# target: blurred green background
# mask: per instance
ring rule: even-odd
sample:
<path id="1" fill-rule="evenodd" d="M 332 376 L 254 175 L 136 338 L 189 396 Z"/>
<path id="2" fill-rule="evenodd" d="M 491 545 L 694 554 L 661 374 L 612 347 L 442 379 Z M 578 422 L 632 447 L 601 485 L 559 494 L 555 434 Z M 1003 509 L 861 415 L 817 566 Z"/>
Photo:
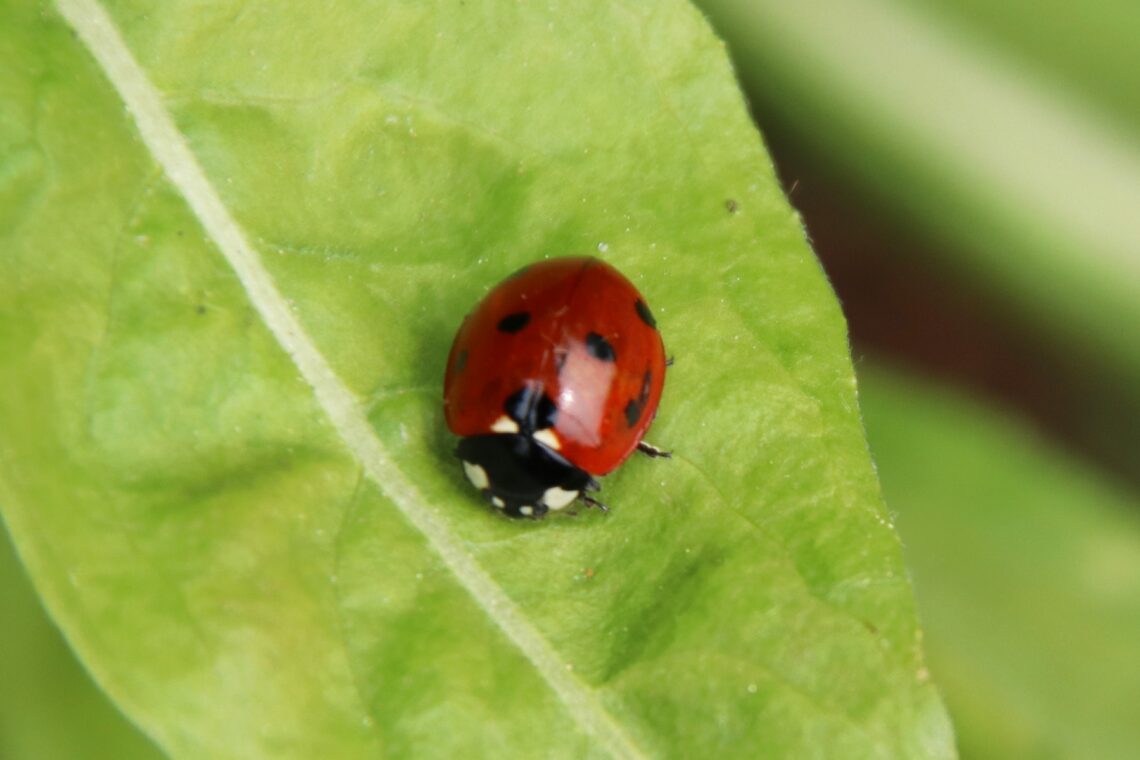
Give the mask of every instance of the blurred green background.
<path id="1" fill-rule="evenodd" d="M 839 2 L 758 0 L 702 0 L 699 4 L 726 40 L 783 180 L 849 317 L 868 433 L 890 508 L 897 514 L 926 629 L 930 667 L 953 713 L 962 757 L 1134 757 L 1140 741 L 1140 284 L 1140 4 L 1119 0 L 1086 3 L 968 0 Z M 43 614 L 4 537 L 0 556 L 0 758 L 150 758 L 158 753 L 97 693 Z"/>

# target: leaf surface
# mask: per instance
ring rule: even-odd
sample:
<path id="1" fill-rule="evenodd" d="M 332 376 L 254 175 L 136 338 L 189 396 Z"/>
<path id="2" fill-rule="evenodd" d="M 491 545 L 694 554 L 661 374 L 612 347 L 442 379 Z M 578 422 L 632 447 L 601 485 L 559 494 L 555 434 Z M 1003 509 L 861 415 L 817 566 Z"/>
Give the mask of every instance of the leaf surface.
<path id="1" fill-rule="evenodd" d="M 93 760 L 153 760 L 163 757 L 108 701 L 83 671 L 40 605 L 20 565 L 6 534 L 0 534 L 0 659 L 0 756 L 8 760 L 81 757 Z"/>
<path id="2" fill-rule="evenodd" d="M 688 5 L 463 3 L 320 6 L 68 2 L 55 13 L 10 8 L 3 38 L 23 66 L 6 74 L 4 189 L 9 217 L 2 243 L 9 278 L 0 284 L 0 472 L 5 520 L 46 604 L 103 688 L 165 749 L 178 757 L 458 756 L 745 756 L 944 757 L 953 754 L 946 714 L 924 671 L 911 593 L 862 437 L 842 316 L 751 126 L 719 43 Z M 464 312 L 497 280 L 537 257 L 588 252 L 612 260 L 643 289 L 676 360 L 652 439 L 676 452 L 671 463 L 636 459 L 604 483 L 611 512 L 534 523 L 505 521 L 478 502 L 461 476 L 439 409 L 445 351 Z"/>

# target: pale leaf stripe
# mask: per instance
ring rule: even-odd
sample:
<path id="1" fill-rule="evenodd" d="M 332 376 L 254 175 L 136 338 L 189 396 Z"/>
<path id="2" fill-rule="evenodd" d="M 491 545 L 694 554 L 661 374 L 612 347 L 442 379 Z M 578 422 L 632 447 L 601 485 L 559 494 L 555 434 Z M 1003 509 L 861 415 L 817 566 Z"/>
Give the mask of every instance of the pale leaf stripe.
<path id="1" fill-rule="evenodd" d="M 554 649 L 482 567 L 393 462 L 353 396 L 309 338 L 249 242 L 207 178 L 156 91 L 126 45 L 107 12 L 94 0 L 58 0 L 57 7 L 101 66 L 123 100 L 151 154 L 171 180 L 236 273 L 254 307 L 315 392 L 318 401 L 371 480 L 425 537 L 459 582 L 529 660 L 562 701 L 575 721 L 614 757 L 637 758 L 644 755 L 600 701 L 600 696 L 572 673 Z"/>

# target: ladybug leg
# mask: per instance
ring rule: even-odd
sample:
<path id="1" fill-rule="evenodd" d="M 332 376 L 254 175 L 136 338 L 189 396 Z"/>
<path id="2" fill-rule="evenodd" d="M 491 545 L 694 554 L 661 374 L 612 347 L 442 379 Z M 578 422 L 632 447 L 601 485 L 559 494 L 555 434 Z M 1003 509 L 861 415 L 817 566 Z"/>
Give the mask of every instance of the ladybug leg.
<path id="1" fill-rule="evenodd" d="M 663 450 L 644 441 L 640 441 L 637 447 L 639 451 L 653 458 L 671 458 L 672 455 L 670 451 Z"/>
<path id="2" fill-rule="evenodd" d="M 666 359 L 665 364 L 666 367 L 670 367 L 673 366 L 675 360 L 673 356 L 671 356 Z"/>
<path id="3" fill-rule="evenodd" d="M 579 496 L 579 499 L 585 503 L 589 507 L 595 507 L 599 509 L 604 513 L 608 513 L 609 508 L 603 503 L 582 491 Z"/>

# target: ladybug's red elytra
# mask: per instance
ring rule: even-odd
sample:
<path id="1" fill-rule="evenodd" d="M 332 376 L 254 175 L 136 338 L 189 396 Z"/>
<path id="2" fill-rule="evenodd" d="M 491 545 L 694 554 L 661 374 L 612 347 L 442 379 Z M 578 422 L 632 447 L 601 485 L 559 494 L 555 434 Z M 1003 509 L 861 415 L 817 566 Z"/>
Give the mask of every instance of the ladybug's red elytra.
<path id="1" fill-rule="evenodd" d="M 637 289 L 612 266 L 589 256 L 542 260 L 518 271 L 493 288 L 464 320 L 450 350 L 444 383 L 444 412 L 449 429 L 461 438 L 457 451 L 469 480 L 493 505 L 511 516 L 541 517 L 551 510 L 561 510 L 577 500 L 606 508 L 588 493 L 600 489 L 595 477 L 614 471 L 636 448 L 656 457 L 669 454 L 641 441 L 656 413 L 663 387 L 666 364 L 664 346 L 651 311 Z"/>

